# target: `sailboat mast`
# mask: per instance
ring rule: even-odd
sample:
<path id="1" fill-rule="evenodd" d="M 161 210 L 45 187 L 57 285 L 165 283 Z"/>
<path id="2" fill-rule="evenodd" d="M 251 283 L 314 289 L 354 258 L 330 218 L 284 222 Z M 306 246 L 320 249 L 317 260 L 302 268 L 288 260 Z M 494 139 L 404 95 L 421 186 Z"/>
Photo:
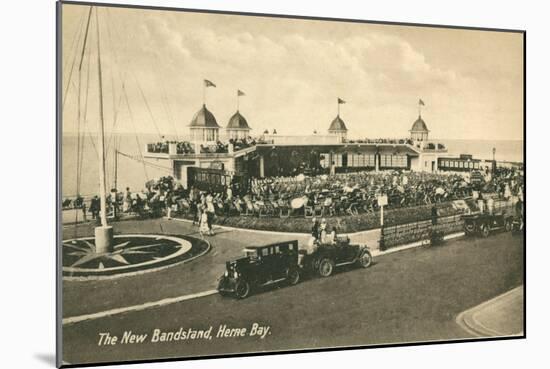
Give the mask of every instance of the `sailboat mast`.
<path id="1" fill-rule="evenodd" d="M 117 182 L 118 166 L 118 144 L 116 148 L 115 148 L 114 167 L 114 189 L 118 192 Z"/>
<path id="2" fill-rule="evenodd" d="M 105 152 L 104 143 L 105 139 L 104 124 L 103 90 L 102 81 L 101 56 L 100 47 L 100 35 L 98 15 L 98 10 L 96 7 L 96 23 L 97 45 L 98 82 L 99 88 L 99 111 L 98 130 L 99 164 L 100 196 L 101 220 L 101 225 L 106 228 L 107 224 L 106 184 L 105 179 L 106 178 L 105 167 Z"/>

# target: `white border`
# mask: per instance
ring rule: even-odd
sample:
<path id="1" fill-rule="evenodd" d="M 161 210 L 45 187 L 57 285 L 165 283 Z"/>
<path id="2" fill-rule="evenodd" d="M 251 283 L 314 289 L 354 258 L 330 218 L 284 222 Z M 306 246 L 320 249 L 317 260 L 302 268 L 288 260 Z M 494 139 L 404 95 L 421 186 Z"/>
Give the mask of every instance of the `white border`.
<path id="1" fill-rule="evenodd" d="M 410 347 L 227 359 L 178 362 L 129 366 L 133 368 L 199 368 L 223 367 L 229 369 L 299 367 L 332 368 L 344 365 L 356 366 L 365 363 L 372 367 L 444 368 L 487 367 L 512 368 L 524 367 L 527 362 L 546 362 L 550 305 L 548 295 L 548 261 L 550 257 L 548 245 L 547 172 L 547 151 L 550 129 L 548 122 L 548 98 L 550 51 L 548 47 L 548 14 L 546 2 L 537 1 L 464 0 L 455 2 L 416 0 L 361 1 L 349 0 L 318 2 L 288 0 L 266 1 L 240 0 L 132 0 L 135 4 L 218 9 L 350 18 L 527 29 L 528 71 L 527 77 L 528 159 L 528 228 L 527 297 L 528 303 L 527 340 Z M 1 315 L 3 327 L 2 342 L 6 342 L 2 360 L 5 367 L 52 368 L 55 332 L 54 315 L 55 277 L 54 273 L 55 185 L 55 129 L 54 114 L 55 98 L 54 37 L 55 23 L 54 0 L 22 0 L 2 3 L 0 30 L 2 41 L 2 128 L 3 132 L 0 153 L 2 157 L 2 223 L 4 256 L 24 249 L 26 254 L 26 269 L 34 272 L 22 274 L 19 263 L 6 261 L 0 269 L 4 304 Z"/>

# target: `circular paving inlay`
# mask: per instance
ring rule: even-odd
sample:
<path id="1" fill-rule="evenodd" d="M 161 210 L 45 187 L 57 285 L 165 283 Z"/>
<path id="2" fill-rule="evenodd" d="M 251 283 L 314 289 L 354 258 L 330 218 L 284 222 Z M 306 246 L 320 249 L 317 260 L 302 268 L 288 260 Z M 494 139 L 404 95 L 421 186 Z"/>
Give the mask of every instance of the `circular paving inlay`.
<path id="1" fill-rule="evenodd" d="M 90 237 L 62 240 L 63 277 L 78 277 L 126 274 L 131 272 L 142 271 L 172 264 L 188 259 L 199 252 L 191 252 L 193 248 L 200 248 L 207 249 L 205 241 L 185 236 L 176 236 L 137 234 L 128 234 L 126 235 L 115 235 L 113 251 L 102 253 L 95 252 L 94 238 Z"/>

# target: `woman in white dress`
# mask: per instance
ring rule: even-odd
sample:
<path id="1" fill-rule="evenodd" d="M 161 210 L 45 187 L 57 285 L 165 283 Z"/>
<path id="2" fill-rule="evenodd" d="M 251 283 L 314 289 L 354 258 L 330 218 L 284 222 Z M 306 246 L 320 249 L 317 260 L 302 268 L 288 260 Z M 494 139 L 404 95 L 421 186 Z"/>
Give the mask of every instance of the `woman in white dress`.
<path id="1" fill-rule="evenodd" d="M 208 235 L 210 234 L 210 230 L 208 222 L 208 216 L 206 211 L 202 211 L 201 213 L 200 220 L 199 230 L 201 237 L 204 237 L 205 234 Z"/>

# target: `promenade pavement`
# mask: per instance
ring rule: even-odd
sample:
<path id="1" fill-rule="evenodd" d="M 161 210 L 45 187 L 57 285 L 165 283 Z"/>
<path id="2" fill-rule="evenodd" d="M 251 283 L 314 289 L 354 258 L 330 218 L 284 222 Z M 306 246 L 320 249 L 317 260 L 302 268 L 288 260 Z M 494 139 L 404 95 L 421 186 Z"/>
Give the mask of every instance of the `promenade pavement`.
<path id="1" fill-rule="evenodd" d="M 457 319 L 457 323 L 463 327 L 466 331 L 475 336 L 482 337 L 515 336 L 520 336 L 524 334 L 524 287 L 522 285 L 494 298 L 467 310 L 458 315 Z"/>

